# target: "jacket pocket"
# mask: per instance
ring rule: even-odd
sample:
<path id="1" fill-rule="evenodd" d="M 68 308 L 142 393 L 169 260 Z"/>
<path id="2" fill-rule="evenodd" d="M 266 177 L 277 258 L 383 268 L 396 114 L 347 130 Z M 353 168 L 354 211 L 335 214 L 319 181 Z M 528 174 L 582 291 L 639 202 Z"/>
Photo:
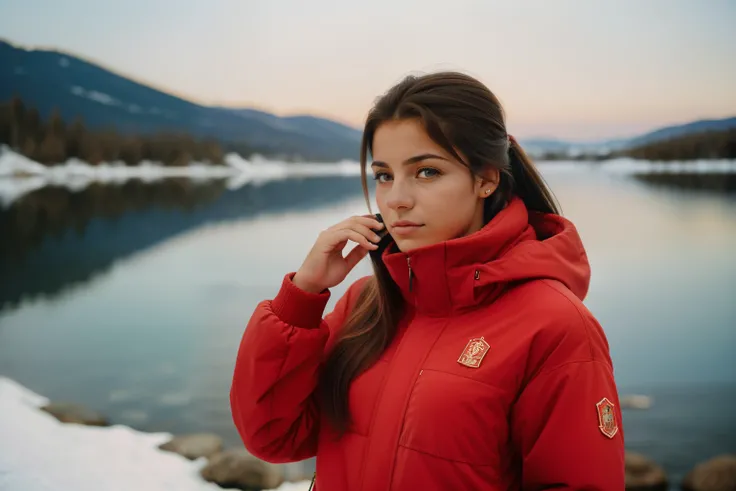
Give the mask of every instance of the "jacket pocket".
<path id="1" fill-rule="evenodd" d="M 508 403 L 506 395 L 503 391 L 479 381 L 450 373 L 423 368 L 414 385 L 406 410 L 400 441 L 401 446 L 444 459 L 474 465 L 498 465 L 500 459 L 508 452 L 504 452 L 509 440 L 508 415 Z"/>

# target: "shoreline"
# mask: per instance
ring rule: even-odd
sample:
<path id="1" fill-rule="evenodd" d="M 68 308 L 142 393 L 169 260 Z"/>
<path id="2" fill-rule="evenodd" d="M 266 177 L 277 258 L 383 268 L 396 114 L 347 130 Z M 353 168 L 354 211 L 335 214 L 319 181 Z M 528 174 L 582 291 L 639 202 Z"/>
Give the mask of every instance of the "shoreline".
<path id="1" fill-rule="evenodd" d="M 82 417 L 53 415 L 45 409 L 51 401 L 7 377 L 0 375 L 0 405 L 4 418 L 0 419 L 0 431 L 5 448 L 13 451 L 0 453 L 0 472 L 3 476 L 3 489 L 9 491 L 71 489 L 82 491 L 105 490 L 175 491 L 213 491 L 221 489 L 219 484 L 234 485 L 244 488 L 243 481 L 253 483 L 253 477 L 275 485 L 261 488 L 279 491 L 306 491 L 311 481 L 305 476 L 292 475 L 287 482 L 283 467 L 263 463 L 252 457 L 248 458 L 244 449 L 224 449 L 209 445 L 208 456 L 197 454 L 197 447 L 167 432 L 146 433 L 121 424 L 102 420 L 92 411 L 83 411 Z M 240 473 L 231 468 L 234 462 L 241 465 Z M 240 478 L 241 483 L 227 481 Z"/>
<path id="2" fill-rule="evenodd" d="M 247 160 L 234 153 L 224 156 L 224 164 L 208 164 L 195 161 L 186 166 L 173 167 L 154 162 L 144 161 L 134 166 L 128 166 L 121 162 L 105 163 L 94 165 L 75 159 L 53 166 L 47 166 L 34 161 L 2 145 L 0 149 L 0 207 L 6 208 L 23 197 L 39 189 L 52 186 L 63 187 L 75 192 L 80 191 L 93 184 L 120 185 L 132 180 L 148 183 L 154 183 L 174 179 L 186 179 L 192 182 L 224 181 L 226 189 L 233 191 L 250 184 L 257 185 L 276 180 L 331 176 L 360 177 L 360 166 L 358 162 L 346 160 L 334 163 L 290 163 L 265 159 L 260 157 Z M 693 187 L 718 190 L 731 190 L 731 183 L 736 175 L 736 160 L 703 160 L 662 162 L 634 160 L 628 157 L 604 161 L 582 161 L 568 160 L 540 161 L 537 165 L 543 173 L 562 173 L 579 171 L 604 173 L 610 175 L 650 180 L 676 186 Z"/>
<path id="3" fill-rule="evenodd" d="M 31 489 L 49 491 L 58 488 L 92 491 L 102 487 L 110 490 L 137 489 L 142 490 L 213 491 L 222 487 L 284 491 L 308 491 L 311 480 L 300 463 L 276 465 L 266 463 L 250 455 L 243 448 L 223 448 L 221 438 L 214 434 L 200 433 L 176 436 L 168 432 L 145 432 L 112 422 L 94 411 L 72 404 L 54 403 L 10 378 L 0 375 L 0 405 L 6 418 L 0 420 L 0 432 L 13 454 L 0 454 L 0 470 L 9 491 Z M 688 491 L 707 491 L 698 483 L 706 481 L 726 482 L 736 471 L 736 455 L 718 455 L 693 466 L 683 478 L 674 481 L 660 462 L 640 453 L 626 449 L 627 488 L 642 491 L 662 491 L 677 489 Z M 653 402 L 649 396 L 630 394 L 621 396 L 621 407 L 633 410 L 648 410 Z M 249 484 L 237 483 L 237 479 L 250 479 Z M 254 476 L 263 483 L 253 487 Z M 39 476 L 39 462 L 43 463 L 43 474 Z M 54 483 L 46 487 L 42 482 Z"/>

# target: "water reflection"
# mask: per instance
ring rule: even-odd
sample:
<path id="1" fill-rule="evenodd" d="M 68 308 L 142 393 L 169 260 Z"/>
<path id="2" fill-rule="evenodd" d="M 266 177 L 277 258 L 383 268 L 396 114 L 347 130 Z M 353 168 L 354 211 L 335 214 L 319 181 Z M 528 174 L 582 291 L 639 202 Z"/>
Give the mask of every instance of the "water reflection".
<path id="1" fill-rule="evenodd" d="M 325 177 L 272 182 L 231 191 L 222 182 L 196 183 L 173 180 L 151 186 L 132 182 L 116 188 L 93 187 L 77 192 L 48 188 L 26 196 L 0 212 L 3 310 L 0 314 L 0 372 L 55 400 L 72 400 L 105 413 L 113 421 L 148 431 L 211 431 L 222 435 L 229 447 L 241 445 L 229 413 L 228 395 L 235 356 L 244 326 L 256 303 L 276 293 L 283 274 L 299 266 L 319 230 L 365 208 L 358 178 Z M 736 404 L 736 360 L 731 352 L 736 343 L 736 306 L 731 299 L 736 288 L 736 262 L 733 258 L 733 238 L 736 234 L 736 199 L 722 195 L 662 188 L 629 178 L 582 169 L 560 171 L 544 168 L 545 176 L 583 237 L 592 265 L 592 285 L 586 303 L 606 329 L 621 391 L 653 395 L 652 410 L 624 413 L 628 448 L 654 457 L 678 480 L 693 464 L 719 453 L 736 451 L 736 425 L 726 408 Z M 363 261 L 345 282 L 333 290 L 332 306 L 352 280 L 371 271 Z M 24 298 L 18 309 L 8 307 Z"/>
<path id="2" fill-rule="evenodd" d="M 663 173 L 651 173 L 637 174 L 635 178 L 645 183 L 665 189 L 695 190 L 730 194 L 736 192 L 736 173 L 731 172 L 725 173 L 687 173 L 665 172 Z"/>
<path id="3" fill-rule="evenodd" d="M 235 191 L 227 191 L 224 181 L 196 181 L 173 179 L 151 184 L 133 181 L 117 186 L 95 184 L 76 192 L 60 187 L 46 187 L 32 192 L 0 212 L 0 271 L 4 280 L 0 285 L 0 311 L 16 305 L 24 299 L 32 299 L 41 295 L 52 298 L 69 286 L 87 281 L 110 267 L 114 261 L 161 242 L 173 236 L 209 223 L 230 221 L 264 213 L 296 208 L 304 210 L 360 193 L 360 184 L 356 178 L 335 176 L 309 179 L 294 179 L 267 182 L 259 186 L 247 186 Z"/>

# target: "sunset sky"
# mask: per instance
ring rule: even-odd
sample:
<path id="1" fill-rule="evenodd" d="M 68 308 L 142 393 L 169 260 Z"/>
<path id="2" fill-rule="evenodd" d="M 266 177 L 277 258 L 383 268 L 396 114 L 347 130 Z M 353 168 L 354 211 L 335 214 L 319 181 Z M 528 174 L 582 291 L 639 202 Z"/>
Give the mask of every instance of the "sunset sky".
<path id="1" fill-rule="evenodd" d="M 546 136 L 584 140 L 632 135 L 657 127 L 704 118 L 722 118 L 736 114 L 736 1 L 662 0 L 641 1 L 621 0 L 456 1 L 412 0 L 331 1 L 323 0 L 128 0 L 119 3 L 96 0 L 19 0 L 0 2 L 0 37 L 20 45 L 55 48 L 82 56 L 135 79 L 199 103 L 255 107 L 281 114 L 312 113 L 360 126 L 374 98 L 407 73 L 451 68 L 477 76 L 499 96 L 506 108 L 510 130 L 521 137 Z"/>

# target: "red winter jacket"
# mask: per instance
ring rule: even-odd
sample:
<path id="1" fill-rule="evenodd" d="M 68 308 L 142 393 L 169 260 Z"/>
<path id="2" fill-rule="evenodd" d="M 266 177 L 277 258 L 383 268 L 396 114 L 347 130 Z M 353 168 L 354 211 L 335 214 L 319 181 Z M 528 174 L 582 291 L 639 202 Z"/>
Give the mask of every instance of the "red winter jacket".
<path id="1" fill-rule="evenodd" d="M 287 274 L 275 299 L 259 303 L 247 326 L 238 353 L 231 392 L 233 419 L 248 451 L 265 461 L 281 463 L 317 457 L 316 491 L 575 490 L 624 490 L 624 445 L 619 403 L 607 341 L 599 324 L 582 303 L 589 284 L 589 264 L 575 226 L 562 217 L 530 213 L 517 198 L 478 233 L 403 253 L 389 246 L 383 260 L 408 305 L 394 341 L 374 365 L 355 379 L 348 394 L 353 428 L 338 440 L 321 413 L 314 392 L 322 362 L 367 277 L 354 282 L 330 314 L 322 318 L 330 293 L 311 294 L 296 288 Z M 414 278 L 409 289 L 409 263 Z"/>

